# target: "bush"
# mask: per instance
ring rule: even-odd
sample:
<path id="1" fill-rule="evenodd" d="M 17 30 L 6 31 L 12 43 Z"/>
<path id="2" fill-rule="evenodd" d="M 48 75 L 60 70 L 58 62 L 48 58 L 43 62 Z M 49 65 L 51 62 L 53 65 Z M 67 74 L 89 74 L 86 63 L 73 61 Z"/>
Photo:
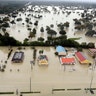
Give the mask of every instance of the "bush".
<path id="1" fill-rule="evenodd" d="M 58 55 L 58 52 L 55 52 L 55 55 Z"/>

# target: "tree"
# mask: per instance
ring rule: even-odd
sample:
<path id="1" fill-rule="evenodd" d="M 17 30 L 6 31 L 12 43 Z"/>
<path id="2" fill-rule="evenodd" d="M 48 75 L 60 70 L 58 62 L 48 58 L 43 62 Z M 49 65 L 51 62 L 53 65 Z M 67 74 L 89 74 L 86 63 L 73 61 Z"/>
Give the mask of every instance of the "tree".
<path id="1" fill-rule="evenodd" d="M 9 23 L 13 24 L 16 24 L 14 20 L 13 20 Z"/>
<path id="2" fill-rule="evenodd" d="M 58 34 L 57 33 L 55 30 L 49 29 L 51 30 L 47 31 L 47 34 L 51 35 L 51 37 L 54 35 Z"/>
<path id="3" fill-rule="evenodd" d="M 75 28 L 75 29 L 80 30 L 86 29 L 86 26 L 84 25 L 77 25 Z"/>
<path id="4" fill-rule="evenodd" d="M 40 37 L 39 36 L 38 41 L 39 41 L 43 42 L 44 40 L 44 38 Z"/>
<path id="5" fill-rule="evenodd" d="M 93 26 L 93 24 L 89 22 L 88 22 L 84 25 L 86 25 L 86 29 L 87 28 L 90 30 L 92 30 Z"/>
<path id="6" fill-rule="evenodd" d="M 3 27 L 2 30 L 5 34 L 6 31 L 6 28 Z"/>
<path id="7" fill-rule="evenodd" d="M 29 32 L 29 38 L 31 38 L 35 37 L 35 34 L 33 32 Z"/>
<path id="8" fill-rule="evenodd" d="M 85 35 L 88 36 L 93 37 L 91 36 L 96 35 L 96 31 L 94 30 L 88 30 Z"/>
<path id="9" fill-rule="evenodd" d="M 3 23 L 4 22 L 10 21 L 9 17 L 4 17 L 3 19 Z"/>
<path id="10" fill-rule="evenodd" d="M 10 24 L 6 22 L 2 24 L 2 27 L 6 27 L 6 28 L 11 26 L 8 25 Z"/>
<path id="11" fill-rule="evenodd" d="M 50 31 L 50 27 L 48 26 L 46 26 L 46 31 Z"/>
<path id="12" fill-rule="evenodd" d="M 60 30 L 64 30 L 64 24 L 61 23 L 57 25 Z"/>
<path id="13" fill-rule="evenodd" d="M 81 24 L 80 20 L 76 19 L 72 19 L 74 20 L 76 25 L 81 25 Z"/>
<path id="14" fill-rule="evenodd" d="M 29 18 L 27 18 L 25 19 L 26 23 L 29 23 L 30 22 Z"/>
<path id="15" fill-rule="evenodd" d="M 64 35 L 67 33 L 63 30 L 62 29 L 59 33 L 59 34 Z"/>
<path id="16" fill-rule="evenodd" d="M 69 27 L 69 22 L 65 22 L 64 25 L 65 27 Z"/>
<path id="17" fill-rule="evenodd" d="M 44 28 L 42 26 L 40 29 L 41 32 L 44 32 Z"/>
<path id="18" fill-rule="evenodd" d="M 37 26 L 38 26 L 38 21 L 35 21 L 34 25 Z"/>
<path id="19" fill-rule="evenodd" d="M 12 16 L 14 19 L 18 16 L 14 13 L 13 12 Z"/>
<path id="20" fill-rule="evenodd" d="M 25 38 L 23 42 L 24 47 L 25 46 L 28 46 L 29 44 L 28 40 L 30 39 L 26 38 Z"/>
<path id="21" fill-rule="evenodd" d="M 87 48 L 87 43 L 86 42 L 82 42 L 80 46 L 83 48 Z"/>
<path id="22" fill-rule="evenodd" d="M 33 28 L 33 34 L 36 34 L 36 30 L 37 29 Z"/>
<path id="23" fill-rule="evenodd" d="M 9 37 L 9 33 L 5 32 L 4 36 L 7 37 Z"/>
<path id="24" fill-rule="evenodd" d="M 49 26 L 52 28 L 55 26 L 52 24 Z"/>
<path id="25" fill-rule="evenodd" d="M 26 29 L 30 31 L 31 31 L 31 28 Z"/>
<path id="26" fill-rule="evenodd" d="M 95 44 L 91 42 L 90 42 L 87 44 L 88 48 L 95 48 Z"/>
<path id="27" fill-rule="evenodd" d="M 17 18 L 18 23 L 20 21 L 22 21 L 22 18 Z"/>

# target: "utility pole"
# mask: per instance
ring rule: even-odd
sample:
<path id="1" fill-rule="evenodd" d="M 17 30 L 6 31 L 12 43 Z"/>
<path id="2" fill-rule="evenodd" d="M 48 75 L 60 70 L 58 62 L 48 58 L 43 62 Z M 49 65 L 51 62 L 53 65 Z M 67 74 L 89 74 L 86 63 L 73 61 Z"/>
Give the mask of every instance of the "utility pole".
<path id="1" fill-rule="evenodd" d="M 30 78 L 30 93 L 31 91 L 31 76 Z"/>
<path id="2" fill-rule="evenodd" d="M 92 65 L 92 68 L 91 77 L 90 87 L 90 91 L 93 95 L 94 93 L 92 89 L 91 89 L 93 81 L 94 76 L 94 72 L 96 64 L 96 56 Z"/>

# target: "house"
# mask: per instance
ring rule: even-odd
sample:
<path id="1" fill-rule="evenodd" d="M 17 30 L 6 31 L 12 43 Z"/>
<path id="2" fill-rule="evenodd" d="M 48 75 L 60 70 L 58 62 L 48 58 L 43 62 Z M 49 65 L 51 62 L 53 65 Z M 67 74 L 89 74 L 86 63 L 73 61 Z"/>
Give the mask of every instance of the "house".
<path id="1" fill-rule="evenodd" d="M 88 51 L 89 53 L 92 57 L 96 56 L 96 48 L 90 48 Z"/>
<path id="2" fill-rule="evenodd" d="M 61 57 L 60 60 L 61 64 L 64 65 L 74 65 L 75 64 L 75 60 L 74 57 L 69 58 Z"/>
<path id="3" fill-rule="evenodd" d="M 66 52 L 65 48 L 61 46 L 57 46 L 56 48 L 56 52 L 58 52 L 58 55 L 61 56 L 66 56 Z"/>
<path id="4" fill-rule="evenodd" d="M 90 64 L 91 62 L 86 58 L 82 52 L 76 52 L 75 55 L 80 64 Z"/>
<path id="5" fill-rule="evenodd" d="M 38 64 L 41 65 L 48 65 L 48 59 L 46 55 L 40 55 L 38 58 Z"/>
<path id="6" fill-rule="evenodd" d="M 22 51 L 18 52 L 15 52 L 12 59 L 12 62 L 16 63 L 20 63 L 23 62 L 24 56 L 24 52 L 20 52 Z"/>

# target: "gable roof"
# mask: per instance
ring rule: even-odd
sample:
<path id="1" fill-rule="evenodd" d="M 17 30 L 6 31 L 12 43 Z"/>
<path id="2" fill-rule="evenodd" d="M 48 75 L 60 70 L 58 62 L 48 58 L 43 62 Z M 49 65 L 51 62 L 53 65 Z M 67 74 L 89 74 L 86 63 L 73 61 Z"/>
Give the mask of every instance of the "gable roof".
<path id="1" fill-rule="evenodd" d="M 86 59 L 86 58 L 83 54 L 82 52 L 76 52 L 75 55 L 79 61 L 79 62 L 83 64 L 84 63 L 88 64 L 91 63 L 90 61 Z"/>

